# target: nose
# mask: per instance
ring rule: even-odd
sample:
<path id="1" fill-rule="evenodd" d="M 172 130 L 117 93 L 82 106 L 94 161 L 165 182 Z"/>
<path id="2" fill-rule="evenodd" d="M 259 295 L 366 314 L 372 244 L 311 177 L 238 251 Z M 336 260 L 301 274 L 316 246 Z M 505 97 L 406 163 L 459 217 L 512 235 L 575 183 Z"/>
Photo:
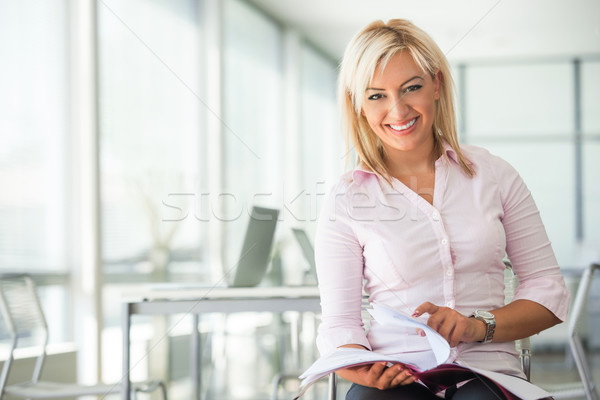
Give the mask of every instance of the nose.
<path id="1" fill-rule="evenodd" d="M 409 107 L 402 97 L 398 96 L 391 99 L 391 103 L 388 108 L 388 115 L 389 117 L 401 120 L 406 116 L 407 116 L 409 111 Z"/>

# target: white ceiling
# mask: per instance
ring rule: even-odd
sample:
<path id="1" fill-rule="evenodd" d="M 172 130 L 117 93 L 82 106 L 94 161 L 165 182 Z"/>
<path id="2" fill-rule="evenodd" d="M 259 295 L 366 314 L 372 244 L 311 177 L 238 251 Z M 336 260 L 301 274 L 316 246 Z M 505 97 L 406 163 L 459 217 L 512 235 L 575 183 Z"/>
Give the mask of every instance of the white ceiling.
<path id="1" fill-rule="evenodd" d="M 507 57 L 537 57 L 600 54 L 600 1 L 595 0 L 369 0 L 249 0 L 260 9 L 287 25 L 294 27 L 319 48 L 336 59 L 340 59 L 346 44 L 358 30 L 375 19 L 405 18 L 412 21 L 431 35 L 451 60 L 467 60 Z"/>

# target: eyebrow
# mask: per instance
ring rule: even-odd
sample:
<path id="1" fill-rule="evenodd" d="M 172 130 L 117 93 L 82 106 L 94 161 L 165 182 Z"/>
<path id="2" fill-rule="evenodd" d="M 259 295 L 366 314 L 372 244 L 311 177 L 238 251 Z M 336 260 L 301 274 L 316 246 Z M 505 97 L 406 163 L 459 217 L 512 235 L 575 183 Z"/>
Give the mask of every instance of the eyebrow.
<path id="1" fill-rule="evenodd" d="M 416 75 L 406 81 L 400 85 L 401 87 L 405 85 L 415 79 L 419 79 L 423 80 L 424 79 L 422 76 L 418 75 Z M 384 89 L 368 87 L 367 86 L 366 90 L 384 90 Z"/>

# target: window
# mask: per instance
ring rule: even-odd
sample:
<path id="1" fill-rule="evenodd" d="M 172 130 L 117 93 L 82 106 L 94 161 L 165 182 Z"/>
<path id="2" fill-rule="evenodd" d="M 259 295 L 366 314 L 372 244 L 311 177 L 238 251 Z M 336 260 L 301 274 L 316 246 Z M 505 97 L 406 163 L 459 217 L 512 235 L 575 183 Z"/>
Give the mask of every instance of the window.
<path id="1" fill-rule="evenodd" d="M 531 191 L 539 209 L 560 265 L 564 267 L 579 267 L 587 264 L 598 255 L 596 246 L 600 241 L 600 234 L 594 221 L 599 218 L 597 211 L 600 201 L 597 185 L 599 168 L 592 154 L 598 151 L 598 139 L 600 135 L 599 105 L 600 82 L 597 78 L 600 64 L 596 61 L 559 61 L 549 62 L 513 62 L 499 65 L 485 64 L 463 65 L 461 87 L 467 88 L 461 94 L 465 107 L 462 114 L 466 120 L 464 136 L 469 143 L 481 145 L 510 162 L 521 174 Z"/>
<path id="2" fill-rule="evenodd" d="M 1 2 L 0 13 L 3 17 L 0 27 L 0 83 L 3 93 L 0 99 L 0 180 L 2 187 L 0 193 L 0 272 L 31 272 L 40 288 L 39 293 L 48 316 L 52 310 L 53 322 L 49 327 L 50 344 L 72 339 L 68 329 L 68 293 L 65 276 L 70 266 L 69 239 L 70 203 L 69 159 L 67 59 L 66 4 L 61 0 L 32 3 L 25 2 Z"/>
<path id="3" fill-rule="evenodd" d="M 101 3 L 98 7 L 100 98 L 100 134 L 102 201 L 102 247 L 106 273 L 128 273 L 149 274 L 154 280 L 165 280 L 178 273 L 192 273 L 195 279 L 202 279 L 201 269 L 203 225 L 194 217 L 195 195 L 199 184 L 201 149 L 201 118 L 203 107 L 199 93 L 201 72 L 200 63 L 202 53 L 197 4 L 194 0 L 182 0 L 166 2 L 156 0 L 110 1 L 110 7 Z"/>
<path id="4" fill-rule="evenodd" d="M 2 5 L 3 22 L 0 26 L 0 56 L 3 60 L 0 66 L 0 85 L 4 94 L 0 98 L 0 129 L 2 136 L 0 147 L 0 180 L 4 189 L 0 194 L 0 269 L 23 270 L 65 271 L 67 267 L 68 209 L 67 151 L 68 146 L 67 123 L 67 98 L 65 8 L 63 1 L 51 1 L 38 4 L 34 7 L 21 2 L 7 2 Z"/>
<path id="5" fill-rule="evenodd" d="M 225 235 L 223 273 L 229 273 L 238 261 L 244 233 L 252 205 L 280 208 L 282 204 L 283 164 L 283 142 L 282 117 L 283 107 L 281 34 L 277 24 L 246 3 L 236 0 L 228 0 L 224 3 L 223 72 L 223 120 L 222 129 L 224 152 L 224 191 L 218 194 L 211 194 L 221 207 L 213 209 L 213 216 L 221 219 L 224 223 Z"/>
<path id="6" fill-rule="evenodd" d="M 339 117 L 337 113 L 336 90 L 337 69 L 335 64 L 308 44 L 303 44 L 301 54 L 301 123 L 301 130 L 300 167 L 303 195 L 298 199 L 304 202 L 304 207 L 300 222 L 308 222 L 308 230 L 312 232 L 316 227 L 316 221 L 323 195 L 327 194 L 330 188 L 337 180 L 341 171 L 345 166 L 345 149 L 340 131 Z"/>

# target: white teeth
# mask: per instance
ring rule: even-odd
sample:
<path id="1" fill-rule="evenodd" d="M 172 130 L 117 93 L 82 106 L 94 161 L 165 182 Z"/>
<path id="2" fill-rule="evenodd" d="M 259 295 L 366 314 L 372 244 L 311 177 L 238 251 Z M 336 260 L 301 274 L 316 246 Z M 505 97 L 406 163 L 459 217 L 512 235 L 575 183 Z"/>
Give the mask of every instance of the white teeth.
<path id="1" fill-rule="evenodd" d="M 411 127 L 416 122 L 416 118 L 415 118 L 408 123 L 404 125 L 390 125 L 391 128 L 398 131 L 407 129 Z"/>

